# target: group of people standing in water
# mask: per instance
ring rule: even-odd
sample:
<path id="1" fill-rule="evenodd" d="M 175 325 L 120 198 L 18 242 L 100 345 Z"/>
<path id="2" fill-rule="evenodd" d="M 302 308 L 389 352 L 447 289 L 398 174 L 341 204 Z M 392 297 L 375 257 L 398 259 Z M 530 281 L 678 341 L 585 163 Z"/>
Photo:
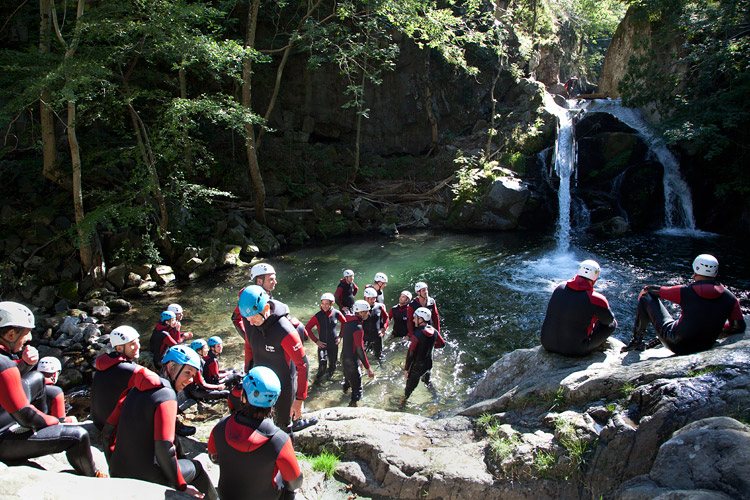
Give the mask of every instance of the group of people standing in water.
<path id="1" fill-rule="evenodd" d="M 173 303 L 161 315 L 149 342 L 158 373 L 137 364 L 140 351 L 139 333 L 133 327 L 121 325 L 110 332 L 111 351 L 96 358 L 96 371 L 91 389 L 91 418 L 98 429 L 111 475 L 151 481 L 209 499 L 292 498 L 303 480 L 293 448 L 293 433 L 317 422 L 314 418 L 302 418 L 303 402 L 307 398 L 309 366 L 303 343 L 308 337 L 319 348 L 316 380 L 331 379 L 336 373 L 340 350 L 344 393 L 351 391 L 350 407 L 362 398 L 361 367 L 371 377 L 375 376 L 366 353 L 382 357 L 382 339 L 390 325 L 393 337 L 409 339 L 404 365 L 405 401 L 421 381 L 429 385 L 433 350 L 444 345 L 437 306 L 424 281 L 415 284 L 414 293 L 402 291 L 395 306 L 385 309 L 383 291 L 389 278 L 378 272 L 359 300 L 353 271 L 346 269 L 334 292 L 320 295 L 320 308 L 304 326 L 292 316 L 287 305 L 271 297 L 277 282 L 274 268 L 262 262 L 251 269 L 251 284 L 241 290 L 232 321 L 245 343 L 244 375 L 218 367 L 223 344 L 222 338 L 195 339 L 192 333 L 181 331 L 182 307 Z M 16 302 L 0 302 L 0 461 L 14 461 L 65 451 L 73 468 L 82 475 L 105 477 L 92 458 L 88 432 L 60 410 L 61 391 L 53 389 L 61 363 L 39 358 L 34 348 L 27 345 L 36 322 L 30 309 Z M 633 337 L 623 351 L 644 350 L 660 343 L 678 355 L 710 349 L 720 334 L 742 333 L 746 327 L 737 298 L 716 281 L 719 261 L 705 253 L 693 260 L 693 283 L 677 286 L 647 285 L 639 295 Z M 593 290 L 602 270 L 595 261 L 582 261 L 574 278 L 558 286 L 552 294 L 540 335 L 544 349 L 567 356 L 582 356 L 600 347 L 618 326 L 606 297 Z M 195 430 L 178 422 L 178 394 L 184 392 L 197 400 L 227 399 L 231 413 L 214 426 L 208 444 L 209 458 L 221 467 L 217 489 L 199 461 L 186 458 L 175 435 L 188 435 Z M 683 310 L 679 319 L 673 319 L 660 299 L 678 303 Z M 650 323 L 656 331 L 656 340 L 647 343 L 643 334 Z"/>

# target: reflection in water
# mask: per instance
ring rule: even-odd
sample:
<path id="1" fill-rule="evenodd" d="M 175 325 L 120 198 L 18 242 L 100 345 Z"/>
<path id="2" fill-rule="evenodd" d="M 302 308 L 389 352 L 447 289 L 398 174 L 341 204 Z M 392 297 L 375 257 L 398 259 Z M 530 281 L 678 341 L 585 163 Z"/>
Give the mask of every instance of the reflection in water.
<path id="1" fill-rule="evenodd" d="M 384 293 L 388 309 L 396 303 L 400 290 L 412 290 L 416 281 L 426 281 L 437 303 L 447 344 L 443 350 L 435 350 L 432 389 L 420 385 L 410 398 L 405 411 L 430 415 L 457 407 L 489 366 L 509 350 L 537 346 L 549 296 L 557 283 L 574 277 L 579 261 L 592 257 L 602 265 L 602 276 L 595 287 L 608 298 L 620 324 L 616 337 L 627 342 L 633 323 L 637 293 L 646 283 L 679 284 L 691 278 L 690 262 L 699 253 L 714 253 L 722 264 L 721 277 L 746 305 L 750 274 L 742 252 L 744 247 L 723 237 L 701 239 L 653 234 L 604 241 L 575 239 L 568 253 L 555 251 L 555 241 L 543 235 L 526 233 L 479 235 L 461 235 L 425 232 L 384 239 L 351 241 L 294 251 L 273 260 L 279 281 L 273 297 L 285 302 L 304 325 L 318 309 L 318 299 L 323 292 L 333 292 L 345 268 L 353 268 L 360 293 L 377 272 L 385 272 L 390 279 Z M 242 342 L 229 320 L 240 289 L 247 284 L 249 268 L 221 272 L 196 282 L 181 283 L 153 300 L 135 303 L 133 311 L 115 321 L 134 325 L 147 340 L 159 313 L 171 302 L 179 302 L 185 309 L 183 328 L 203 339 L 215 334 L 224 338 L 225 348 L 221 361 L 223 367 L 242 366 Z M 403 366 L 407 345 L 404 339 L 393 340 L 387 333 L 382 364 L 373 363 L 376 377 L 372 382 L 364 375 L 364 396 L 360 405 L 395 410 L 405 385 Z M 342 373 L 339 368 L 334 380 L 311 385 L 306 407 L 312 410 L 330 406 L 345 406 L 350 398 L 341 391 Z M 308 341 L 305 346 L 311 366 L 311 378 L 317 371 L 317 347 Z"/>

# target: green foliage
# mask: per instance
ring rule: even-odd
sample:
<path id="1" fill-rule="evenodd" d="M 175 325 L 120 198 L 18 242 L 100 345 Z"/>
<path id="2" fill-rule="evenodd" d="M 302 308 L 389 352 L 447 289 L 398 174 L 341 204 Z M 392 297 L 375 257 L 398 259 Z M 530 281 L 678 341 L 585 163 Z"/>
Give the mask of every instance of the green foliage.
<path id="1" fill-rule="evenodd" d="M 690 378 L 695 378 L 707 374 L 720 372 L 726 369 L 726 366 L 722 365 L 713 365 L 697 370 L 690 369 L 687 373 L 686 376 Z"/>
<path id="2" fill-rule="evenodd" d="M 558 458 L 555 454 L 544 450 L 540 450 L 534 455 L 533 468 L 538 478 L 547 478 L 551 476 L 551 472 L 557 464 Z"/>
<path id="3" fill-rule="evenodd" d="M 497 161 L 488 161 L 483 156 L 466 156 L 459 150 L 453 162 L 460 166 L 456 172 L 457 182 L 451 188 L 454 194 L 454 201 L 461 203 L 473 203 L 479 201 L 483 196 L 487 187 L 495 180 L 503 174 Z"/>
<path id="4" fill-rule="evenodd" d="M 636 388 L 636 385 L 628 382 L 628 383 L 623 384 L 623 385 L 620 389 L 620 391 L 623 395 L 625 398 L 629 398 L 632 393 Z"/>
<path id="5" fill-rule="evenodd" d="M 302 459 L 311 463 L 313 470 L 323 472 L 326 479 L 331 479 L 335 472 L 337 466 L 340 462 L 340 457 L 324 449 L 319 455 L 311 457 L 301 454 L 299 455 Z"/>
<path id="6" fill-rule="evenodd" d="M 570 461 L 570 466 L 565 475 L 565 479 L 568 479 L 570 476 L 579 472 L 585 461 L 585 455 L 587 451 L 589 443 L 578 436 L 576 430 L 569 421 L 559 416 L 555 421 L 555 432 L 560 443 L 566 451 Z"/>

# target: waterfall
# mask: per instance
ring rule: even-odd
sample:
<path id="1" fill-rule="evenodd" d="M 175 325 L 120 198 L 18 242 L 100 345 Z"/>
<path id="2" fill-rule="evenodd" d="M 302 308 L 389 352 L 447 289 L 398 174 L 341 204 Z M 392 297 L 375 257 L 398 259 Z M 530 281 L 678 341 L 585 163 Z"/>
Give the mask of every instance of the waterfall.
<path id="1" fill-rule="evenodd" d="M 646 143 L 650 151 L 663 166 L 664 170 L 663 180 L 665 205 L 665 229 L 673 231 L 678 230 L 690 233 L 697 233 L 693 213 L 691 194 L 688 185 L 682 178 L 679 171 L 679 162 L 666 146 L 654 136 L 648 125 L 637 109 L 623 107 L 620 100 L 592 100 L 586 112 L 601 112 L 610 114 L 637 131 L 639 135 Z"/>

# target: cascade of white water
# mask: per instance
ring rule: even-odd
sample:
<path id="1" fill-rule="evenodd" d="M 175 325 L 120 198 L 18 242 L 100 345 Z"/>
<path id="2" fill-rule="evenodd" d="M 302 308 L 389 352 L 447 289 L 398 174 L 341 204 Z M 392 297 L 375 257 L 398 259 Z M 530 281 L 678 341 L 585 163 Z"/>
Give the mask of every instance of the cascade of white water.
<path id="1" fill-rule="evenodd" d="M 591 101 L 586 112 L 602 112 L 610 114 L 637 131 L 640 137 L 644 139 L 649 149 L 663 166 L 664 170 L 663 178 L 665 205 L 665 228 L 686 230 L 690 232 L 696 232 L 693 212 L 691 195 L 688 185 L 682 178 L 679 171 L 679 162 L 664 144 L 656 138 L 638 110 L 630 108 L 623 107 L 620 100 L 599 99 Z"/>

